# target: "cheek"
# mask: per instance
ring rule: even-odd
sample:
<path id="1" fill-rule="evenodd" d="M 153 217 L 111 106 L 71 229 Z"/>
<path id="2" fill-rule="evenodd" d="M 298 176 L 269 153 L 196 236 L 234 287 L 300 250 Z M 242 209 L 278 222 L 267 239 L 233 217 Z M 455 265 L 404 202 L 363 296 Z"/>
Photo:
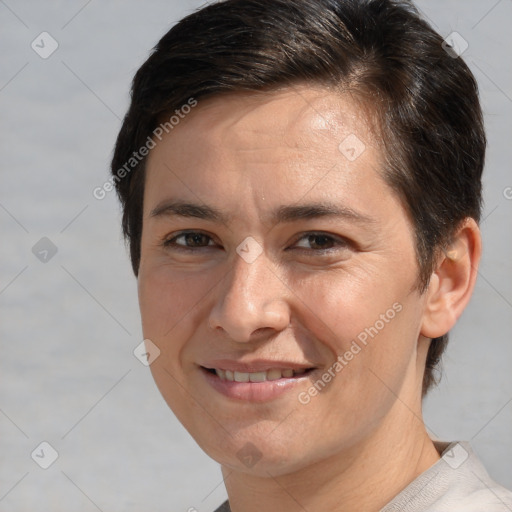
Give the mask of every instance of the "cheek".
<path id="1" fill-rule="evenodd" d="M 196 400 L 192 399 L 194 392 L 190 387 L 185 375 L 187 368 L 183 368 L 184 360 L 183 354 L 187 349 L 187 344 L 198 324 L 202 301 L 206 298 L 213 285 L 208 277 L 196 275 L 184 275 L 175 271 L 165 265 L 141 265 L 138 280 L 138 292 L 144 338 L 152 340 L 160 348 L 160 355 L 150 366 L 153 378 L 163 397 L 185 428 L 191 428 L 190 418 L 196 417 L 204 418 L 204 411 Z"/>
<path id="2" fill-rule="evenodd" d="M 408 373 L 414 365 L 421 314 L 418 297 L 410 292 L 410 279 L 392 282 L 369 275 L 364 279 L 341 273 L 336 278 L 332 275 L 315 275 L 295 285 L 295 290 L 303 306 L 296 311 L 299 321 L 319 342 L 327 346 L 333 355 L 333 361 L 323 374 L 327 383 L 318 385 L 319 394 L 312 389 L 311 403 L 315 401 L 320 411 L 328 411 L 325 421 L 332 422 L 335 416 L 344 424 L 363 425 L 372 417 L 376 419 L 383 414 L 395 399 Z M 336 403 L 336 411 L 323 405 Z"/>
<path id="3" fill-rule="evenodd" d="M 174 271 L 170 266 L 162 265 L 158 266 L 141 266 L 138 279 L 138 291 L 144 336 L 151 338 L 151 336 L 162 338 L 168 337 L 181 324 L 190 323 L 190 318 L 194 318 L 195 310 L 200 309 L 201 301 L 206 298 L 212 285 L 207 277 L 203 275 L 192 274 L 188 275 Z"/>
<path id="4" fill-rule="evenodd" d="M 345 269 L 326 273 L 315 273 L 300 279 L 289 279 L 287 284 L 296 297 L 297 314 L 300 322 L 322 342 L 327 344 L 337 355 L 350 349 L 352 341 L 358 339 L 363 343 L 376 323 L 378 332 L 385 330 L 394 320 L 400 307 L 393 305 L 404 300 L 404 291 L 398 283 L 389 283 L 370 270 L 353 272 Z"/>

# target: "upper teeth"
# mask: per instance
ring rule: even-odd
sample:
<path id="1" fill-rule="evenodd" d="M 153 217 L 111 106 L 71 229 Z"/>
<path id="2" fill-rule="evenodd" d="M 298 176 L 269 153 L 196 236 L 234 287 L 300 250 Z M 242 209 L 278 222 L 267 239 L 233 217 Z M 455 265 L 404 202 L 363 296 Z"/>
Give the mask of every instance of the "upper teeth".
<path id="1" fill-rule="evenodd" d="M 242 382 L 263 382 L 269 380 L 276 380 L 282 378 L 290 378 L 295 375 L 302 374 L 307 370 L 303 369 L 299 369 L 295 370 L 291 369 L 271 369 L 266 371 L 254 372 L 242 372 L 218 369 L 215 369 L 216 374 L 223 380 Z"/>

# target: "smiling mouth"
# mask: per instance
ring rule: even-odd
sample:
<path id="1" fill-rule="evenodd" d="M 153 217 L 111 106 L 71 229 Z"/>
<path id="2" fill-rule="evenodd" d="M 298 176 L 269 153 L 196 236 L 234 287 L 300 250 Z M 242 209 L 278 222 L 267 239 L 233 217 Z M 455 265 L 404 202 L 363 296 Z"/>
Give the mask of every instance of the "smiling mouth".
<path id="1" fill-rule="evenodd" d="M 255 383 L 270 381 L 274 381 L 282 379 L 290 379 L 303 377 L 314 371 L 314 368 L 304 369 L 306 368 L 297 369 L 285 368 L 287 369 L 273 368 L 265 371 L 249 372 L 245 372 L 226 370 L 218 368 L 209 368 L 201 367 L 206 371 L 217 376 L 220 380 L 232 382 L 246 383 L 250 382 Z"/>

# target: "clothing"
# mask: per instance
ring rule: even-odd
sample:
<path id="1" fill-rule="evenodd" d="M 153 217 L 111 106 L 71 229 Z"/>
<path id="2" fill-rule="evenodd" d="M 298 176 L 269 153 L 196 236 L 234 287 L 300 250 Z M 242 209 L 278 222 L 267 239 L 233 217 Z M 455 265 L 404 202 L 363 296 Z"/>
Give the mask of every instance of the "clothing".
<path id="1" fill-rule="evenodd" d="M 442 443 L 436 442 L 436 447 L 441 455 L 441 459 L 412 482 L 389 503 L 379 512 L 512 512 L 512 492 L 502 487 L 493 481 L 467 442 Z M 227 501 L 214 512 L 231 512 Z"/>

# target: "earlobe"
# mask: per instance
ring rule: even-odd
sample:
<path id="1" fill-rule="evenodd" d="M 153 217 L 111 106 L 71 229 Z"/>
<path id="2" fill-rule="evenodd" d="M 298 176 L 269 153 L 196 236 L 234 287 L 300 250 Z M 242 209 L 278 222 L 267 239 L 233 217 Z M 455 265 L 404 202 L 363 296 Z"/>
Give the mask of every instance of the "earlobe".
<path id="1" fill-rule="evenodd" d="M 454 325 L 468 303 L 472 294 L 476 280 L 481 253 L 481 240 L 480 231 L 475 220 L 471 218 L 466 218 L 452 239 L 451 244 L 441 252 L 436 269 L 432 275 L 426 295 L 426 299 L 421 330 L 422 335 L 429 338 L 437 338 L 447 333 Z"/>

